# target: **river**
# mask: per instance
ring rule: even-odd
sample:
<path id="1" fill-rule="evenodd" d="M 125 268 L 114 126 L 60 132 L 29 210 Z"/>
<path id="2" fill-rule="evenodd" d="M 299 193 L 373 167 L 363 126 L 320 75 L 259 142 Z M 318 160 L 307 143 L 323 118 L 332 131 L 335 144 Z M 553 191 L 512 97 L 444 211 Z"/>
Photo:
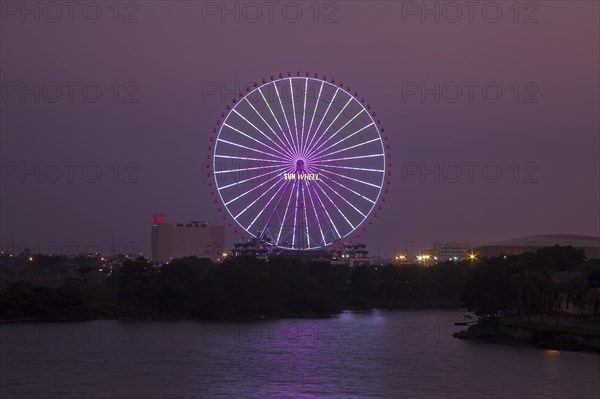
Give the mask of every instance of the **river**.
<path id="1" fill-rule="evenodd" d="M 333 319 L 290 319 L 249 322 L 162 321 L 100 321 L 61 323 L 0 324 L 0 398 L 72 398 L 399 398 L 600 398 L 600 356 L 588 353 L 542 350 L 526 346 L 512 346 L 457 340 L 451 334 L 461 328 L 452 325 L 464 312 L 456 310 L 383 311 L 376 310 L 367 312 L 344 312 Z"/>

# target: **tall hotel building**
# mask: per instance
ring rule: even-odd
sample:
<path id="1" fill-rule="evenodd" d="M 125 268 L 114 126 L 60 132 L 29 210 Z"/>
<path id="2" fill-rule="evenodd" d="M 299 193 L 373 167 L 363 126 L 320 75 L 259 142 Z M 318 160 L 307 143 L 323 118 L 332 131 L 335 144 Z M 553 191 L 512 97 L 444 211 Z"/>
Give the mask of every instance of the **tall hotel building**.
<path id="1" fill-rule="evenodd" d="M 152 216 L 151 239 L 151 246 L 152 258 L 155 263 L 166 263 L 173 259 L 189 256 L 197 256 L 203 258 L 209 258 L 213 261 L 217 261 L 225 247 L 225 226 L 216 226 L 208 222 L 193 221 L 186 223 L 167 223 L 166 218 L 164 214 L 157 214 Z"/>

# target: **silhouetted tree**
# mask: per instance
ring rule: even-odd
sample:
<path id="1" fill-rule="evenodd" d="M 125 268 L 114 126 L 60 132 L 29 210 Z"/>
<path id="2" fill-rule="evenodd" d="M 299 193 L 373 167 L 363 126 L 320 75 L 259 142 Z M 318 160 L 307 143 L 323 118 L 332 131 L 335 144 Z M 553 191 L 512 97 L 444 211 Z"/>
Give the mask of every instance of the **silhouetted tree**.
<path id="1" fill-rule="evenodd" d="M 116 276 L 118 291 L 118 298 L 121 310 L 123 310 L 127 316 L 151 316 L 155 314 L 156 304 L 157 299 L 156 295 L 157 281 L 156 277 L 158 273 L 152 262 L 141 256 L 134 260 L 126 260 L 121 268 L 116 272 Z"/>

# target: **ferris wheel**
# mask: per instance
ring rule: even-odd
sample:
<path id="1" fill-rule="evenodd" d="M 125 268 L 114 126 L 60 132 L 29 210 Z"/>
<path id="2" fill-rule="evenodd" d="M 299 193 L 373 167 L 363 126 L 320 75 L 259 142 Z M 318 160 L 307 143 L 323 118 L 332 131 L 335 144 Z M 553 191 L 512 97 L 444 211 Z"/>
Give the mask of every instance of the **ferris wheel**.
<path id="1" fill-rule="evenodd" d="M 213 162 L 207 173 L 215 203 L 230 226 L 244 238 L 246 234 L 276 248 L 296 250 L 306 250 L 323 248 L 365 230 L 385 201 L 391 166 L 389 149 L 377 116 L 352 89 L 325 77 L 293 75 L 289 73 L 254 84 L 236 98 L 217 122 L 207 158 Z"/>

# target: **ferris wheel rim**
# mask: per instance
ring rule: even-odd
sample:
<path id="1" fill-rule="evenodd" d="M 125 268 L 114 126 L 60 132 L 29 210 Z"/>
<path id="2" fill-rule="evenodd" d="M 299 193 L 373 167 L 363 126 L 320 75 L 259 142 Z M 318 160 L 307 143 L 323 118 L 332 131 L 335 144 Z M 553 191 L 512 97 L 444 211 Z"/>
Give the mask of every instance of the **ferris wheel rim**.
<path id="1" fill-rule="evenodd" d="M 226 123 L 234 113 L 242 118 L 260 132 L 260 130 L 235 109 L 244 102 L 248 103 L 274 134 L 274 137 L 279 139 L 283 147 L 277 146 L 282 151 L 276 150 L 275 146 L 269 150 L 279 153 L 279 156 L 288 157 L 285 161 L 298 157 L 302 149 L 307 150 L 321 150 L 313 156 L 317 156 L 316 160 L 311 160 L 311 166 L 306 168 L 309 172 L 313 168 L 318 168 L 323 177 L 351 191 L 353 190 L 344 186 L 338 181 L 328 176 L 330 173 L 334 175 L 334 172 L 322 169 L 328 167 L 322 163 L 331 163 L 338 160 L 345 160 L 354 159 L 351 157 L 343 157 L 338 159 L 328 160 L 323 158 L 331 153 L 323 153 L 348 138 L 335 143 L 324 149 L 321 149 L 335 134 L 343 129 L 356 118 L 359 114 L 364 112 L 368 117 L 371 123 L 363 127 L 358 131 L 352 134 L 357 134 L 361 131 L 373 127 L 378 136 L 368 142 L 378 142 L 378 153 L 372 156 L 382 158 L 382 169 L 375 169 L 363 168 L 364 172 L 369 171 L 376 172 L 381 174 L 380 178 L 376 180 L 377 184 L 364 181 L 360 181 L 377 188 L 377 195 L 372 199 L 368 198 L 355 191 L 354 194 L 359 195 L 370 203 L 368 210 L 363 212 L 354 207 L 362 216 L 360 222 L 354 225 L 346 219 L 351 228 L 340 234 L 328 213 L 326 208 L 323 203 L 323 199 L 317 194 L 316 197 L 336 231 L 338 238 L 327 242 L 323 236 L 322 242 L 317 245 L 311 245 L 309 235 L 309 243 L 307 247 L 299 248 L 294 248 L 294 240 L 292 240 L 292 247 L 283 245 L 279 242 L 280 236 L 276 242 L 262 242 L 266 245 L 282 249 L 293 250 L 309 250 L 322 249 L 348 237 L 356 231 L 368 218 L 373 213 L 383 194 L 387 172 L 386 159 L 386 147 L 377 123 L 374 117 L 355 95 L 342 87 L 319 77 L 288 76 L 264 81 L 259 85 L 255 84 L 255 87 L 247 91 L 242 96 L 240 92 L 240 100 L 234 100 L 234 105 L 228 111 L 224 117 L 218 131 L 214 145 L 212 164 L 212 170 L 215 175 L 215 180 L 216 190 L 222 204 L 238 226 L 253 238 L 260 238 L 258 234 L 254 234 L 250 229 L 260 214 L 247 227 L 240 222 L 239 217 L 244 212 L 258 200 L 256 200 L 249 205 L 240 213 L 235 216 L 228 206 L 233 200 L 226 201 L 223 194 L 224 190 L 238 183 L 233 183 L 229 186 L 219 185 L 217 174 L 222 173 L 228 173 L 232 172 L 231 170 L 219 171 L 217 168 L 217 158 L 221 157 L 216 153 L 220 142 L 231 144 L 221 138 L 225 128 L 230 128 L 237 130 L 227 123 Z M 340 91 L 349 98 L 344 107 L 326 129 L 322 132 L 320 137 L 313 143 L 320 127 L 325 119 L 332 104 L 333 100 L 329 103 L 327 110 L 323 114 L 319 114 L 320 120 L 319 126 L 315 129 L 313 136 L 305 145 L 298 140 L 294 149 L 293 131 L 287 117 L 287 114 L 278 92 L 277 84 L 289 81 L 292 94 L 292 111 L 296 135 L 298 134 L 298 129 L 296 117 L 295 101 L 293 98 L 293 88 L 292 81 L 304 81 L 307 88 L 309 80 L 321 84 L 320 91 L 325 87 L 335 88 L 334 99 Z M 273 85 L 278 95 L 282 113 L 285 119 L 292 148 L 285 148 L 285 143 L 264 119 L 262 114 L 256 110 L 251 102 L 248 98 L 253 95 L 259 93 L 265 102 L 266 101 L 261 89 Z M 320 145 L 316 147 L 335 121 L 343 112 L 346 107 L 350 103 L 358 105 L 360 112 L 351 119 Z M 324 196 L 335 206 L 334 202 L 329 196 L 323 188 L 316 184 L 314 186 L 308 183 L 297 188 L 299 193 L 300 187 L 303 193 L 302 197 L 305 201 L 304 189 L 310 194 L 311 187 L 316 194 L 315 187 L 319 188 Z M 319 105 L 321 92 L 315 101 L 315 106 L 307 133 L 307 141 L 311 131 L 312 125 L 317 115 L 316 111 Z M 273 185 L 263 192 L 259 198 L 265 195 L 274 188 L 277 188 L 275 195 L 277 195 L 282 188 L 287 187 L 283 192 L 287 191 L 290 184 L 288 180 L 288 184 L 282 184 L 277 187 Z M 304 134 L 306 107 L 306 98 L 307 94 L 305 89 L 304 97 L 305 96 L 304 102 L 302 124 L 302 138 Z M 287 141 L 284 131 L 273 111 L 267 103 L 274 119 L 279 126 L 281 133 Z M 252 160 L 277 163 L 281 162 L 282 158 L 278 161 L 265 159 L 246 157 L 245 160 Z M 349 205 L 354 206 L 345 198 L 325 182 L 323 182 L 331 191 L 346 201 Z M 345 151 L 353 147 L 338 149 L 333 152 L 335 154 Z M 347 168 L 352 169 L 353 167 L 345 165 L 334 165 L 341 169 Z M 279 171 L 290 171 L 290 169 L 283 166 L 277 169 Z M 264 181 L 261 185 L 276 178 L 277 174 L 270 179 Z M 285 214 L 280 228 L 283 228 L 286 217 Z M 289 195 L 287 210 L 293 194 Z M 349 176 L 338 175 L 353 180 L 357 180 Z M 293 185 L 292 191 L 296 190 L 296 180 Z M 345 218 L 347 217 L 336 207 L 340 214 Z M 296 194 L 296 200 L 297 202 L 300 194 Z M 247 192 L 240 195 L 239 197 L 249 194 Z M 365 158 L 365 156 L 358 156 L 354 158 Z M 309 195 L 311 202 L 315 200 Z M 315 214 L 318 223 L 318 217 L 315 210 Z M 275 154 L 269 153 L 268 155 L 274 156 Z M 304 217 L 306 217 L 307 212 L 304 212 Z M 361 145 L 359 142 L 355 147 Z M 294 223 L 293 227 L 295 230 L 296 226 Z M 242 133 L 239 129 L 237 133 Z M 357 170 L 362 168 L 353 168 Z M 282 235 L 280 230 L 279 236 Z M 271 142 L 276 143 L 272 139 Z M 252 151 L 257 151 L 253 148 Z M 253 178 L 258 178 L 258 175 Z M 313 210 L 315 208 L 313 203 Z M 267 137 L 264 133 L 261 133 Z"/>

